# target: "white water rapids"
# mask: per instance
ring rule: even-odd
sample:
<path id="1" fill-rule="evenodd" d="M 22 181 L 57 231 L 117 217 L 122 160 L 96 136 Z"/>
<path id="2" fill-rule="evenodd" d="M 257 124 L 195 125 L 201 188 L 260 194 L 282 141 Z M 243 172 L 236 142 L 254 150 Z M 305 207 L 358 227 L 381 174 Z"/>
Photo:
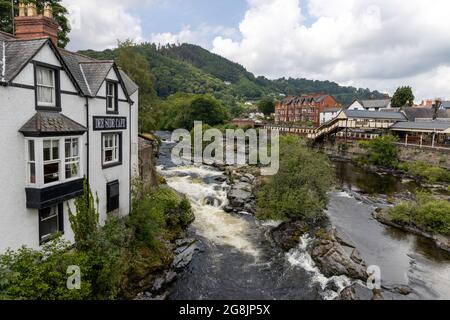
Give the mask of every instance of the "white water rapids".
<path id="1" fill-rule="evenodd" d="M 344 277 L 327 278 L 319 272 L 307 250 L 310 240 L 305 236 L 300 246 L 286 254 L 277 249 L 274 249 L 269 240 L 268 231 L 280 224 L 274 221 L 262 222 L 256 220 L 251 216 L 229 214 L 222 209 L 228 205 L 227 193 L 230 187 L 226 182 L 227 178 L 223 172 L 212 167 L 203 165 L 178 166 L 170 165 L 166 158 L 158 168 L 170 187 L 189 198 L 196 218 L 191 227 L 194 237 L 204 240 L 207 251 L 199 254 L 198 261 L 177 287 L 174 298 L 201 299 L 221 297 L 233 299 L 243 298 L 260 299 L 334 299 L 338 293 L 325 289 L 331 279 L 341 289 L 350 282 Z M 165 141 L 167 151 L 167 145 L 172 142 Z M 194 285 L 199 292 L 194 292 Z M 193 292 L 186 293 L 187 289 Z"/>

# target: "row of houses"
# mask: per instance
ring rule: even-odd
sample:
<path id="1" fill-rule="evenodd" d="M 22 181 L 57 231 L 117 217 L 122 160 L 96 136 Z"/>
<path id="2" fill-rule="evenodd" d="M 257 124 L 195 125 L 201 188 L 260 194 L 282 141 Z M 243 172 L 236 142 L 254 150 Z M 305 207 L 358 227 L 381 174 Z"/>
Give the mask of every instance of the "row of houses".
<path id="1" fill-rule="evenodd" d="M 359 111 L 388 111 L 399 112 L 400 108 L 392 108 L 391 99 L 354 100 L 349 106 L 343 107 L 330 95 L 320 94 L 313 94 L 311 95 L 304 95 L 297 97 L 287 97 L 279 102 L 276 106 L 275 110 L 274 119 L 276 124 L 304 124 L 308 123 L 313 126 L 317 127 L 332 120 L 337 117 L 342 110 Z M 422 113 L 425 115 L 421 118 L 432 118 L 437 116 L 429 116 L 435 111 L 434 104 L 430 106 L 421 106 L 403 109 L 417 110 L 418 113 Z M 450 110 L 450 101 L 442 101 L 439 110 Z"/>
<path id="2" fill-rule="evenodd" d="M 2 208 L 0 215 L 0 252 L 10 248 L 14 249 L 24 245 L 37 249 L 59 231 L 69 242 L 74 240 L 68 216 L 69 207 L 74 210 L 74 198 L 83 194 L 83 180 L 87 179 L 93 192 L 98 194 L 100 219 L 103 224 L 109 214 L 127 215 L 131 208 L 131 181 L 138 172 L 138 86 L 112 61 L 99 61 L 57 47 L 58 25 L 54 19 L 49 5 L 39 15 L 33 3 L 26 6 L 21 2 L 19 16 L 15 18 L 15 34 L 0 32 L 0 149 L 1 155 L 0 178 L 3 184 L 0 200 Z"/>

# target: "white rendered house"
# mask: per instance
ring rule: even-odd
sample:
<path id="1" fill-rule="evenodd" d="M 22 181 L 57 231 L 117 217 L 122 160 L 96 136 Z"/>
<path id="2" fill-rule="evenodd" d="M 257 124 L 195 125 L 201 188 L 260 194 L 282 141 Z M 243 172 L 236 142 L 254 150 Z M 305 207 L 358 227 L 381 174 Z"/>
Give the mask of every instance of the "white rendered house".
<path id="1" fill-rule="evenodd" d="M 0 32 L 0 148 L 1 160 L 0 173 L 3 189 L 0 195 L 0 253 L 9 248 L 16 249 L 24 245 L 37 249 L 57 232 L 62 232 L 67 240 L 73 241 L 74 237 L 68 217 L 68 206 L 74 210 L 73 200 L 82 194 L 84 177 L 88 180 L 93 192 L 97 193 L 100 199 L 99 210 L 102 223 L 111 214 L 128 215 L 131 204 L 131 180 L 137 172 L 138 160 L 137 148 L 138 142 L 138 87 L 111 61 L 100 61 L 57 48 L 55 38 L 54 21 L 48 14 L 44 16 L 16 16 L 16 36 Z M 30 33 L 31 28 L 21 28 L 21 23 L 29 26 L 37 24 L 46 25 L 42 34 Z"/>

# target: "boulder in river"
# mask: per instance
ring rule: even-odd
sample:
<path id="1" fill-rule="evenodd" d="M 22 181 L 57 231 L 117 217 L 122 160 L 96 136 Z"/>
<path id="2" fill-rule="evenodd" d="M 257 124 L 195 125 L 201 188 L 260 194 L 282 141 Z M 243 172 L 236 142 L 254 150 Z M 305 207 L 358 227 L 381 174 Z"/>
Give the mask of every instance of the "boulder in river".
<path id="1" fill-rule="evenodd" d="M 328 277 L 337 276 L 346 276 L 350 278 L 366 281 L 368 277 L 366 270 L 367 268 L 359 253 L 353 244 L 344 238 L 342 234 L 334 229 L 321 233 L 314 243 L 312 250 L 311 255 L 323 274 Z"/>
<path id="2" fill-rule="evenodd" d="M 373 291 L 363 284 L 359 282 L 355 282 L 355 283 L 342 290 L 339 295 L 338 300 L 362 300 L 366 301 L 373 300 L 383 300 L 383 297 L 380 291 Z"/>
<path id="3" fill-rule="evenodd" d="M 288 221 L 290 222 L 285 222 L 280 225 L 272 230 L 272 237 L 276 244 L 280 247 L 287 252 L 296 247 L 297 247 L 301 240 L 300 238 L 310 230 L 307 224 L 301 221 Z"/>

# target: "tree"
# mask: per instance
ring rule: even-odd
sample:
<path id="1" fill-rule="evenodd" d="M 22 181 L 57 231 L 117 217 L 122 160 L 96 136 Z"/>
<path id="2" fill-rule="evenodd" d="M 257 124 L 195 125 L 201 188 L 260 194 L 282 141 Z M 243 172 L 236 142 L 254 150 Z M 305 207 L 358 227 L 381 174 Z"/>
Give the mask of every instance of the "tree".
<path id="1" fill-rule="evenodd" d="M 303 145 L 297 137 L 282 137 L 280 140 L 280 167 L 279 172 L 263 185 L 257 194 L 257 217 L 261 219 L 284 220 L 289 219 L 294 220 L 315 221 L 320 220 L 324 215 L 324 211 L 328 202 L 328 198 L 327 193 L 332 186 L 333 178 L 333 169 L 326 156 Z"/>
<path id="2" fill-rule="evenodd" d="M 273 113 L 275 112 L 275 102 L 273 98 L 267 97 L 263 99 L 258 103 L 258 110 L 263 113 L 267 116 L 269 116 Z"/>
<path id="3" fill-rule="evenodd" d="M 160 115 L 157 108 L 157 104 L 155 100 L 157 99 L 156 92 L 154 89 L 155 78 L 151 72 L 150 66 L 145 56 L 140 53 L 138 47 L 131 40 L 127 40 L 118 44 L 116 63 L 139 87 L 139 131 L 144 132 L 157 129 L 157 125 Z"/>
<path id="4" fill-rule="evenodd" d="M 175 105 L 170 109 L 168 111 L 169 118 L 173 118 L 173 121 L 169 121 L 168 127 L 173 129 L 178 128 L 184 128 L 190 130 L 194 127 L 194 122 L 199 121 L 212 126 L 221 124 L 229 118 L 228 110 L 222 106 L 220 102 L 213 97 L 208 95 L 195 95 L 177 94 L 172 99 Z"/>
<path id="5" fill-rule="evenodd" d="M 62 0 L 28 0 L 27 3 L 33 3 L 37 5 L 38 12 L 42 12 L 45 4 L 47 3 L 51 5 L 53 10 L 54 19 L 58 22 L 59 26 L 58 39 L 58 45 L 62 48 L 66 47 L 70 40 L 68 36 L 71 30 L 67 16 L 68 10 L 61 4 Z M 14 32 L 13 31 L 13 23 L 11 15 L 11 0 L 0 0 L 0 30 L 10 33 Z M 14 8 L 14 13 L 17 15 L 18 12 L 19 0 L 13 0 Z"/>
<path id="6" fill-rule="evenodd" d="M 367 141 L 361 141 L 360 144 L 361 148 L 365 149 L 367 152 L 366 156 L 360 160 L 364 163 L 375 165 L 387 168 L 395 168 L 398 164 L 398 149 L 395 143 L 399 140 L 391 134 L 371 140 Z"/>
<path id="7" fill-rule="evenodd" d="M 400 108 L 406 105 L 411 106 L 413 106 L 415 97 L 413 93 L 412 88 L 408 86 L 404 86 L 406 87 L 399 87 L 396 91 L 392 99 L 392 107 L 395 108 Z"/>

